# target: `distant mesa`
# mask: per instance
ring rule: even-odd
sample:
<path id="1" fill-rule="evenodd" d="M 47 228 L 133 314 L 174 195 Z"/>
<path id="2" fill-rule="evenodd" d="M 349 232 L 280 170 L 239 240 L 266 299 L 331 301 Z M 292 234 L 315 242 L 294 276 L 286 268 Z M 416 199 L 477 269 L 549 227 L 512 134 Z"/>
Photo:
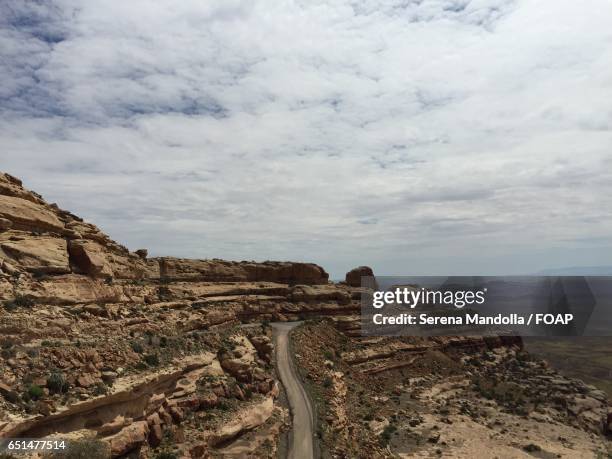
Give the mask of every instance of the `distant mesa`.
<path id="1" fill-rule="evenodd" d="M 612 266 L 576 266 L 574 267 L 568 267 L 542 270 L 537 274 L 549 276 L 612 276 Z"/>

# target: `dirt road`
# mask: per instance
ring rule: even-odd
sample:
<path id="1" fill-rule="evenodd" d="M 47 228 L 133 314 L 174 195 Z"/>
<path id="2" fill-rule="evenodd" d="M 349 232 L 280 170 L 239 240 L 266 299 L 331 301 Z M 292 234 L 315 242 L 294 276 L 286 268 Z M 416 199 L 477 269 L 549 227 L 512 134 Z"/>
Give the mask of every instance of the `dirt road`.
<path id="1" fill-rule="evenodd" d="M 283 385 L 286 391 L 293 418 L 293 427 L 290 437 L 290 443 L 288 449 L 288 459 L 313 459 L 314 455 L 313 436 L 313 415 L 309 399 L 296 371 L 290 352 L 288 335 L 290 330 L 299 324 L 299 321 L 289 323 L 276 323 L 272 324 L 274 331 L 276 348 L 277 368 Z"/>

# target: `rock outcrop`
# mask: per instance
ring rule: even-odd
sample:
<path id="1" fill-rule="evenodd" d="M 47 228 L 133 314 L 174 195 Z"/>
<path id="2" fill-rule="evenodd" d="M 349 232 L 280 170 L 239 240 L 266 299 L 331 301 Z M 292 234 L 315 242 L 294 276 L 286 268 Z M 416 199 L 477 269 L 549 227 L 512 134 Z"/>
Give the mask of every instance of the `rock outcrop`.
<path id="1" fill-rule="evenodd" d="M 372 268 L 365 266 L 361 266 L 356 268 L 355 268 L 350 271 L 346 273 L 345 280 L 346 284 L 352 287 L 362 287 L 362 277 L 374 277 L 374 274 Z"/>

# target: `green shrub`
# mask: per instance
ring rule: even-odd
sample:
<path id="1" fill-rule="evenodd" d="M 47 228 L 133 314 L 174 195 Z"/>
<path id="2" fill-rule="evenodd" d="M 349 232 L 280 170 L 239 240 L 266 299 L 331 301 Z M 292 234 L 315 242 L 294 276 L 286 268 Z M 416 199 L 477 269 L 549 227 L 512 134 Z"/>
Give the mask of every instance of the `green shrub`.
<path id="1" fill-rule="evenodd" d="M 59 372 L 53 372 L 47 379 L 46 385 L 50 392 L 57 394 L 67 392 L 69 385 L 66 380 L 63 374 Z"/>
<path id="2" fill-rule="evenodd" d="M 332 379 L 329 377 L 325 377 L 325 379 L 323 381 L 323 387 L 328 388 L 330 388 L 332 385 Z"/>
<path id="3" fill-rule="evenodd" d="M 132 350 L 137 353 L 141 354 L 144 352 L 144 348 L 142 344 L 138 342 L 132 342 L 131 345 Z"/>
<path id="4" fill-rule="evenodd" d="M 34 384 L 33 384 L 28 387 L 27 392 L 28 397 L 33 400 L 37 400 L 44 395 L 42 394 L 44 393 L 42 388 Z"/>

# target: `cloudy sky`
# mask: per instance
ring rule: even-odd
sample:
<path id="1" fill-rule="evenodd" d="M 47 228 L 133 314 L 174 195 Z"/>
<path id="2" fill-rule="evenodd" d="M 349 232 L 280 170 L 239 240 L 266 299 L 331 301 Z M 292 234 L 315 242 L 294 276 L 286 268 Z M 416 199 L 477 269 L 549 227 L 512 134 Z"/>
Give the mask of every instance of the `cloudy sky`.
<path id="1" fill-rule="evenodd" d="M 308 260 L 320 263 L 336 278 L 355 265 L 371 264 L 379 274 L 490 274 L 531 272 L 553 267 L 612 264 L 612 7 L 610 0 L 148 0 L 0 0 L 0 169 L 22 178 L 28 187 L 93 222 L 131 249 L 147 247 L 151 254 L 207 258 Z"/>

